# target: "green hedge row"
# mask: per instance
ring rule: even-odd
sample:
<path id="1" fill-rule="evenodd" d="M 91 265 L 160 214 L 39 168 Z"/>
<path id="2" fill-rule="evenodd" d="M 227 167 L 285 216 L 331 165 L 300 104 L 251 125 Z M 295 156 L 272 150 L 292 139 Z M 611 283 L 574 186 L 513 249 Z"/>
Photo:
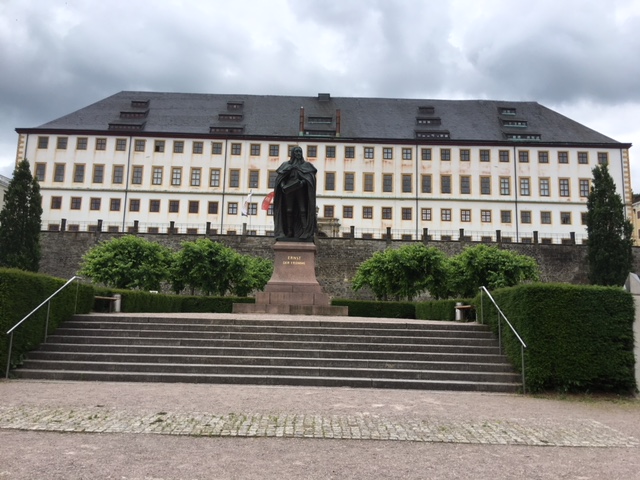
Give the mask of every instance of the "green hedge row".
<path id="1" fill-rule="evenodd" d="M 228 297 L 196 296 L 157 294 L 147 292 L 127 290 L 96 288 L 96 295 L 103 296 L 111 296 L 118 293 L 122 296 L 121 311 L 128 313 L 148 313 L 181 312 L 186 313 L 190 312 L 231 313 L 233 303 L 254 303 L 255 299 L 246 297 Z M 96 299 L 94 310 L 99 311 L 107 311 L 108 305 L 106 301 Z"/>
<path id="2" fill-rule="evenodd" d="M 426 320 L 434 320 L 455 321 L 456 317 L 456 312 L 455 307 L 458 302 L 462 303 L 466 305 L 472 304 L 473 300 L 471 299 L 449 299 L 445 300 L 440 300 L 417 303 L 415 307 L 416 311 L 416 318 Z M 466 321 L 473 321 L 475 318 L 475 312 L 467 310 L 465 314 Z"/>
<path id="3" fill-rule="evenodd" d="M 634 307 L 632 296 L 620 288 L 558 284 L 531 284 L 496 290 L 492 294 L 499 306 L 527 345 L 525 352 L 525 367 L 526 387 L 528 391 L 556 390 L 581 392 L 592 391 L 605 391 L 628 392 L 636 388 L 634 373 L 633 333 Z M 498 312 L 485 295 L 482 301 L 479 294 L 474 300 L 479 322 L 483 319 L 497 332 Z M 521 365 L 520 344 L 511 331 L 503 322 L 502 334 L 504 350 L 518 369 Z"/>
<path id="4" fill-rule="evenodd" d="M 47 298 L 66 283 L 65 280 L 14 269 L 0 269 L 0 366 L 3 376 L 7 364 L 8 344 L 8 336 L 6 332 L 33 310 Z M 52 333 L 62 321 L 70 318 L 75 313 L 88 313 L 92 308 L 94 297 L 93 287 L 83 284 L 74 282 L 68 286 L 50 302 L 48 333 Z M 25 353 L 37 347 L 44 339 L 47 311 L 46 304 L 35 313 L 14 331 L 12 351 L 12 364 L 19 363 Z"/>
<path id="5" fill-rule="evenodd" d="M 410 302 L 393 302 L 371 301 L 340 299 L 333 299 L 331 303 L 336 306 L 349 306 L 349 316 L 360 317 L 404 318 L 411 319 L 415 319 L 415 304 Z"/>

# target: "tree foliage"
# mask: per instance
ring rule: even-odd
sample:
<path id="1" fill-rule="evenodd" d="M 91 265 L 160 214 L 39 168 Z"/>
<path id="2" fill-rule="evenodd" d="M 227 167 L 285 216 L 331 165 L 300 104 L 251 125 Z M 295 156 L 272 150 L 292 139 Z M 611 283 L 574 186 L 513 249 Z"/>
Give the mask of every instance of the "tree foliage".
<path id="1" fill-rule="evenodd" d="M 606 163 L 592 169 L 593 177 L 592 188 L 587 201 L 588 258 L 589 264 L 589 279 L 592 284 L 611 286 L 622 286 L 632 268 L 633 259 L 632 252 L 633 241 L 632 236 L 633 227 L 631 223 L 625 216 L 624 205 L 620 196 L 616 191 L 615 182 L 609 173 Z"/>
<path id="2" fill-rule="evenodd" d="M 354 290 L 359 290 L 365 287 L 369 287 L 378 300 L 403 299 L 411 300 L 420 294 L 428 291 L 432 297 L 437 299 L 455 296 L 462 297 L 473 297 L 480 286 L 492 288 L 511 286 L 526 281 L 538 280 L 538 265 L 533 258 L 506 250 L 482 245 L 468 248 L 458 255 L 448 259 L 438 248 L 419 245 L 412 245 L 396 249 L 389 249 L 375 254 L 359 266 L 352 284 Z"/>
<path id="3" fill-rule="evenodd" d="M 150 290 L 159 290 L 162 283 L 168 278 L 169 270 L 172 259 L 172 252 L 167 248 L 157 243 L 149 241 L 139 237 L 129 235 L 102 242 L 88 251 L 83 257 L 83 263 L 79 274 L 114 288 Z"/>
<path id="4" fill-rule="evenodd" d="M 16 268 L 29 271 L 37 272 L 39 268 L 40 254 L 39 234 L 41 229 L 42 201 L 38 181 L 31 174 L 29 163 L 26 159 L 19 163 L 14 171 L 13 176 L 5 195 L 4 204 L 0 212 L 0 266 Z"/>

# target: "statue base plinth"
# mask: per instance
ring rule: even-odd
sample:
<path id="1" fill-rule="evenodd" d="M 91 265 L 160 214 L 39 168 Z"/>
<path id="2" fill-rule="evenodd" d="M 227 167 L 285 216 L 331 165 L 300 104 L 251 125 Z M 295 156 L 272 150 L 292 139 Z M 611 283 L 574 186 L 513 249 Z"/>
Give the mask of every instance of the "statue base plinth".
<path id="1" fill-rule="evenodd" d="M 316 256 L 316 244 L 305 242 L 284 242 L 276 241 L 273 248 L 275 256 L 273 273 L 263 292 L 256 293 L 256 304 L 233 304 L 233 313 L 268 313 L 310 315 L 348 316 L 348 306 L 331 306 L 329 297 L 322 289 L 316 278 L 315 272 Z"/>

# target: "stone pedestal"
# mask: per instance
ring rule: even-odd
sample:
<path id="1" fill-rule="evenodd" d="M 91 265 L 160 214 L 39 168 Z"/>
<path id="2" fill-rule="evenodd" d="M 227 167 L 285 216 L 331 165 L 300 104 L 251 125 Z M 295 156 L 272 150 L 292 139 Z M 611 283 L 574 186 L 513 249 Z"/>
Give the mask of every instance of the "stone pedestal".
<path id="1" fill-rule="evenodd" d="M 264 291 L 256 293 L 256 304 L 233 304 L 233 313 L 272 313 L 310 315 L 323 315 L 344 316 L 348 315 L 348 306 L 331 306 L 329 296 L 323 292 L 322 288 L 316 279 L 315 270 L 317 248 L 313 243 L 299 242 L 276 242 L 273 247 L 275 255 L 273 274 Z"/>

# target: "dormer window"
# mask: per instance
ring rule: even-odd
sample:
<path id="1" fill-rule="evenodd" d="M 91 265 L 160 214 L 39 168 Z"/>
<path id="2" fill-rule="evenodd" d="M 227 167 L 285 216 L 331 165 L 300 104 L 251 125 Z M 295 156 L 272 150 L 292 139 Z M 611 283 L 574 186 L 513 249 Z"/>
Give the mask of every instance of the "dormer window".
<path id="1" fill-rule="evenodd" d="M 419 106 L 418 109 L 418 113 L 422 115 L 433 115 L 435 111 L 435 108 L 432 106 Z"/>
<path id="2" fill-rule="evenodd" d="M 109 130 L 130 131 L 138 131 L 143 130 L 145 126 L 145 122 L 137 124 L 125 123 L 109 123 L 108 128 Z"/>
<path id="3" fill-rule="evenodd" d="M 145 108 L 145 109 L 149 107 L 150 100 L 146 99 L 147 100 L 132 100 L 131 105 L 132 108 Z"/>
<path id="4" fill-rule="evenodd" d="M 418 125 L 426 125 L 437 126 L 441 125 L 441 119 L 439 118 L 425 118 L 417 117 L 416 121 Z"/>
<path id="5" fill-rule="evenodd" d="M 242 134 L 244 130 L 244 127 L 229 127 L 211 126 L 210 129 L 210 133 L 215 134 Z"/>
<path id="6" fill-rule="evenodd" d="M 125 119 L 146 118 L 148 115 L 149 111 L 147 108 L 146 110 L 130 111 L 121 111 L 120 114 L 120 118 Z"/>
<path id="7" fill-rule="evenodd" d="M 307 123 L 316 124 L 330 124 L 333 122 L 333 118 L 329 116 L 309 116 L 307 120 L 309 122 Z"/>
<path id="8" fill-rule="evenodd" d="M 449 139 L 451 134 L 447 131 L 415 131 L 416 139 Z"/>
<path id="9" fill-rule="evenodd" d="M 500 107 L 499 110 L 500 115 L 509 115 L 511 116 L 516 115 L 516 108 L 510 107 Z"/>
<path id="10" fill-rule="evenodd" d="M 528 127 L 528 122 L 523 120 L 502 120 L 502 125 L 505 127 L 521 128 L 525 128 Z"/>
<path id="11" fill-rule="evenodd" d="M 218 119 L 221 121 L 242 121 L 243 119 L 243 115 L 241 114 L 230 114 L 223 113 L 219 114 Z"/>
<path id="12" fill-rule="evenodd" d="M 227 103 L 227 110 L 234 111 L 232 110 L 239 111 L 237 110 L 242 110 L 244 106 L 244 102 L 240 101 L 230 101 L 228 102 Z"/>
<path id="13" fill-rule="evenodd" d="M 539 134 L 521 134 L 505 133 L 505 138 L 508 140 L 530 140 L 537 141 L 541 140 L 541 135 Z"/>

